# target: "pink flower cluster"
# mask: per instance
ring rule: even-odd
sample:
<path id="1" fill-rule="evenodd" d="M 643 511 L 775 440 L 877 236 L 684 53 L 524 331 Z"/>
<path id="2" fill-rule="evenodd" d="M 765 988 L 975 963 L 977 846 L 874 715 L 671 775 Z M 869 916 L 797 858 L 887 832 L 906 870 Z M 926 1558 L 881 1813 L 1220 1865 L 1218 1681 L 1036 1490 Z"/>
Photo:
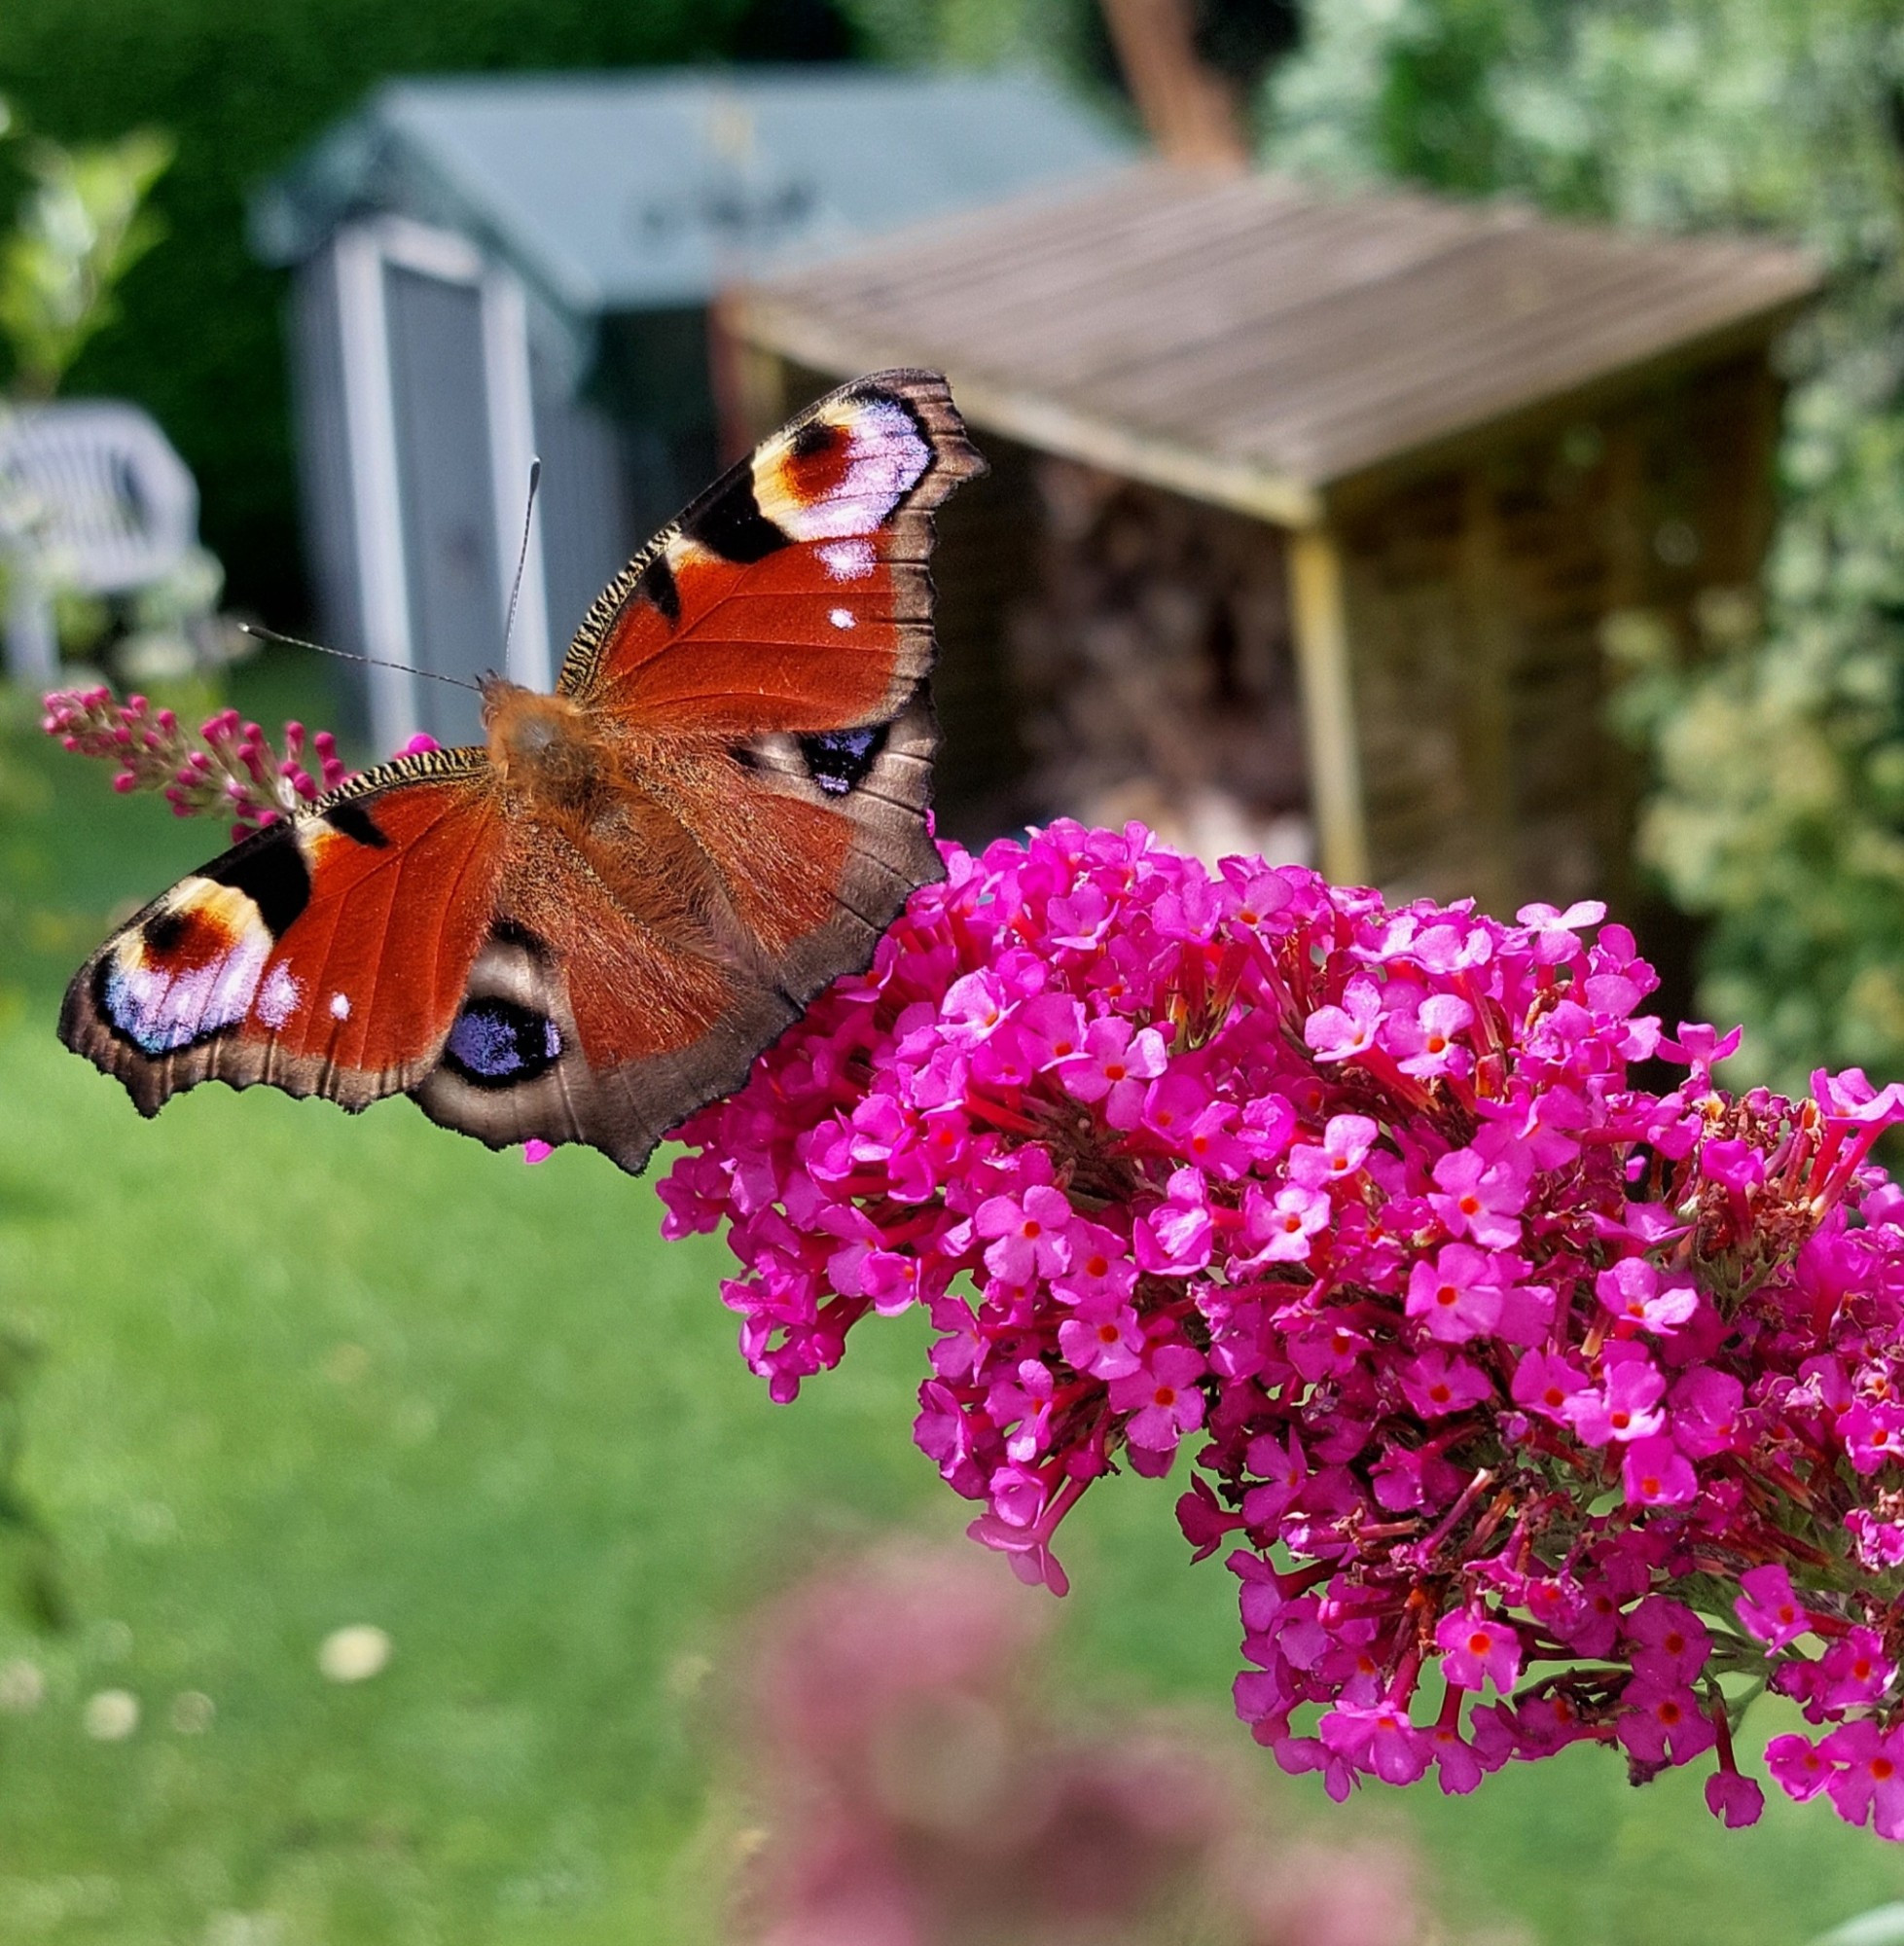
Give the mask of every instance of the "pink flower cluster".
<path id="1" fill-rule="evenodd" d="M 1229 859 L 1215 876 L 1132 826 L 1122 835 L 1060 824 L 978 858 L 947 847 L 948 882 L 916 894 L 865 976 L 840 981 L 757 1065 L 746 1088 L 686 1126 L 690 1151 L 662 1185 L 673 1236 L 727 1225 L 745 1275 L 723 1284 L 749 1363 L 781 1401 L 840 1358 L 857 1321 L 923 1307 L 936 1331 L 915 1436 L 953 1489 L 984 1507 L 972 1533 L 1060 1594 L 1057 1531 L 1092 1482 L 1120 1464 L 1160 1477 L 1189 1439 L 1196 1469 L 1177 1515 L 1200 1559 L 1232 1541 L 1246 1658 L 1235 1705 L 1285 1769 L 1319 1771 L 1336 1796 L 1366 1777 L 1465 1793 L 1497 1767 L 1589 1741 L 1620 1747 L 1636 1781 L 1714 1752 L 1706 1802 L 1730 1825 L 1756 1819 L 1763 1797 L 1732 1754 L 1740 1714 L 1764 1686 L 1793 1701 L 1816 1733 L 1777 1737 L 1767 1767 L 1793 1797 L 1824 1792 L 1845 1819 L 1904 1837 L 1904 1195 L 1868 1158 L 1904 1091 L 1819 1074 L 1813 1100 L 1725 1093 L 1710 1075 L 1737 1038 L 1687 1026 L 1671 1040 L 1639 1009 L 1656 979 L 1599 905 L 1525 908 L 1516 922 L 1329 885 L 1309 871 Z M 1670 1063 L 1662 1094 L 1634 1068 Z"/>
<path id="2" fill-rule="evenodd" d="M 219 813 L 234 817 L 234 841 L 337 786 L 348 774 L 329 731 L 308 738 L 301 723 L 286 723 L 280 752 L 272 748 L 260 727 L 231 708 L 209 717 L 195 735 L 181 726 L 173 710 L 154 707 L 146 697 L 133 695 L 121 703 L 104 685 L 48 693 L 44 700 L 43 729 L 71 753 L 108 759 L 120 767 L 112 782 L 116 791 L 160 790 L 179 816 Z"/>
<path id="3" fill-rule="evenodd" d="M 1391 1849 L 1323 1847 L 1269 1822 L 1227 1762 L 1180 1730 L 1138 1722 L 1101 1724 L 1088 1737 L 1059 1727 L 1032 1701 L 1041 1689 L 1031 1666 L 1041 1618 L 1023 1591 L 974 1558 L 894 1549 L 828 1567 L 769 1605 L 746 1648 L 738 1719 L 746 1725 L 747 1783 L 765 1829 L 743 1868 L 732 1936 L 766 1946 L 937 1946 L 965 1942 L 1180 1939 L 1188 1926 L 1212 1946 L 1394 1946 L 1423 1936 L 1409 1856 Z"/>

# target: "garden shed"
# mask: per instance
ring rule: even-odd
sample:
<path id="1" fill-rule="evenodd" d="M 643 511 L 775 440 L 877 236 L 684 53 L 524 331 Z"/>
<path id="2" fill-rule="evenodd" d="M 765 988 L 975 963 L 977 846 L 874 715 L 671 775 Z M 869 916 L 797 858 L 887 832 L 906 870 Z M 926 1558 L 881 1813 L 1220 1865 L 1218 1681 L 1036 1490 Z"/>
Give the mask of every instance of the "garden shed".
<path id="1" fill-rule="evenodd" d="M 638 543 L 714 475 L 732 400 L 709 306 L 734 281 L 788 262 L 808 263 L 903 225 L 1097 172 L 1123 162 L 1129 148 L 1048 83 L 1024 75 L 937 76 L 818 67 L 417 81 L 389 85 L 254 200 L 252 240 L 263 258 L 295 269 L 291 342 L 308 553 L 327 637 L 340 647 L 464 679 L 500 663 L 532 454 L 544 468 L 506 667 L 518 680 L 545 687 L 589 601 Z M 390 749 L 420 728 L 450 741 L 476 733 L 474 697 L 390 668 L 370 668 L 361 698 L 373 739 Z"/>
<path id="2" fill-rule="evenodd" d="M 944 368 L 995 470 L 945 512 L 940 562 L 945 818 L 972 836 L 1063 811 L 1110 822 L 1132 813 L 1201 849 L 1306 850 L 1335 879 L 1445 897 L 1474 892 L 1490 909 L 1625 890 L 1635 780 L 1604 727 L 1607 619 L 1644 609 L 1693 636 L 1700 614 L 1750 599 L 1773 517 L 1772 459 L 1781 394 L 1770 347 L 1818 283 L 1810 259 L 1763 240 L 1647 238 L 1409 193 L 1331 195 L 1266 176 L 1202 174 L 1145 163 L 1090 184 L 911 231 L 813 274 L 795 270 L 756 279 L 735 311 L 755 415 L 763 425 L 841 375 L 899 362 Z"/>

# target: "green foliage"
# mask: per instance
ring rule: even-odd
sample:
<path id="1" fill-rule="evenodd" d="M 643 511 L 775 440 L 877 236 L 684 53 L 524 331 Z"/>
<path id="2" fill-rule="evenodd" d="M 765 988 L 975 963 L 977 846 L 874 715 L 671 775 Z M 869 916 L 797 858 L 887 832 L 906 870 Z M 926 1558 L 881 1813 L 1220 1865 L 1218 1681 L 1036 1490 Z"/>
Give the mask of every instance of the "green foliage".
<path id="1" fill-rule="evenodd" d="M 1305 54 L 1274 78 L 1268 108 L 1273 158 L 1348 180 L 1388 177 L 1524 196 L 1551 209 L 1668 229 L 1766 228 L 1804 238 L 1832 271 L 1830 296 L 1785 347 L 1792 386 L 1780 467 L 1782 512 L 1756 624 L 1734 617 L 1685 642 L 1635 617 L 1618 641 L 1635 677 L 1619 716 L 1651 750 L 1657 781 L 1641 829 L 1641 851 L 1679 905 L 1709 919 L 1702 1007 L 1748 1026 L 1744 1065 L 1790 1083 L 1818 1062 L 1904 1068 L 1904 29 L 1890 0 L 1334 0 L 1311 9 Z"/>
<path id="2" fill-rule="evenodd" d="M 48 398 L 91 338 L 115 319 L 117 284 L 162 234 L 162 226 L 145 204 L 150 190 L 171 161 L 171 142 L 154 130 L 137 130 L 115 141 L 69 148 L 44 139 L 27 143 L 24 161 L 32 185 L 17 213 L 14 231 L 0 240 L 0 332 L 12 351 L 14 391 L 28 398 Z"/>
<path id="3" fill-rule="evenodd" d="M 25 1443 L 25 1395 L 37 1358 L 37 1348 L 18 1331 L 0 1327 L 0 1571 L 6 1574 L 17 1608 L 28 1622 L 48 1631 L 61 1627 L 67 1619 L 67 1606 L 58 1577 L 54 1542 L 18 1479 Z"/>
<path id="4" fill-rule="evenodd" d="M 1868 175 L 1877 126 L 1845 109 L 1876 106 L 1882 93 L 1852 20 L 1882 20 L 1884 0 L 1345 0 L 1308 10 L 1302 53 L 1273 75 L 1265 98 L 1271 161 L 1341 180 L 1410 179 L 1449 191 L 1524 196 L 1553 210 L 1668 228 L 1724 224 L 1810 228 L 1855 216 L 1863 196 L 1814 172 L 1821 162 Z"/>
<path id="5" fill-rule="evenodd" d="M 66 1616 L 53 1540 L 19 1476 L 25 1448 L 25 1402 L 38 1358 L 35 1341 L 16 1325 L 21 1294 L 15 1283 L 0 1276 L 0 1615 L 10 1611 L 32 1627 L 57 1628 Z M 0 939 L 21 942 L 31 926 L 29 883 L 47 857 L 38 832 L 49 802 L 37 767 L 20 759 L 20 746 L 36 730 L 31 717 L 37 702 L 0 683 Z M 0 960 L 0 1032 L 17 1026 L 21 997 L 14 982 L 19 969 L 11 953 Z M 19 1220 L 14 1185 L 0 1176 L 0 1230 Z"/>
<path id="6" fill-rule="evenodd" d="M 1136 121 L 1099 0 L 835 0 L 863 52 L 873 59 L 903 66 L 937 65 L 975 68 L 1014 65 L 1041 68 L 1069 82 L 1105 113 L 1122 118 L 1135 133 Z M 1247 99 L 1296 38 L 1300 0 L 1189 0 L 1198 57 Z"/>
<path id="7" fill-rule="evenodd" d="M 827 0 L 642 0 L 608 6 L 579 0 L 7 0 L 0 7 L 0 85 L 37 130 L 69 142 L 109 141 L 128 127 L 159 126 L 176 137 L 177 160 L 155 191 L 154 207 L 170 239 L 132 270 L 121 293 L 122 318 L 91 343 L 71 374 L 70 389 L 132 398 L 148 407 L 179 448 L 203 488 L 205 540 L 230 570 L 234 602 L 286 618 L 301 592 L 282 333 L 283 276 L 252 262 L 243 237 L 245 194 L 390 76 L 522 69 L 591 68 L 742 57 L 786 58 L 849 52 L 848 38 Z"/>
<path id="8" fill-rule="evenodd" d="M 843 0 L 844 10 L 878 57 L 902 65 L 947 64 L 979 67 L 1038 60 L 1051 53 L 1055 36 L 1067 42 L 1075 31 L 1078 9 L 1073 0 Z"/>
<path id="9" fill-rule="evenodd" d="M 144 128 L 111 141 L 68 146 L 36 136 L 19 145 L 26 185 L 9 230 L 0 233 L 0 341 L 11 354 L 0 408 L 50 399 L 90 340 L 117 320 L 119 283 L 165 233 L 146 199 L 172 159 L 174 145 L 163 133 Z M 198 547 L 135 596 L 127 637 L 113 652 L 118 673 L 142 687 L 196 677 L 249 648 L 247 640 L 215 621 L 225 572 L 214 555 Z M 59 580 L 58 564 L 42 561 L 38 572 L 49 578 L 59 640 L 68 653 L 85 654 L 104 644 L 113 628 L 112 606 L 99 596 Z M 41 513 L 30 505 L 1 508 L 8 524 L 31 534 Z M 0 99 L 0 138 L 18 131 L 7 104 Z M 15 564 L 0 555 L 0 604 Z"/>

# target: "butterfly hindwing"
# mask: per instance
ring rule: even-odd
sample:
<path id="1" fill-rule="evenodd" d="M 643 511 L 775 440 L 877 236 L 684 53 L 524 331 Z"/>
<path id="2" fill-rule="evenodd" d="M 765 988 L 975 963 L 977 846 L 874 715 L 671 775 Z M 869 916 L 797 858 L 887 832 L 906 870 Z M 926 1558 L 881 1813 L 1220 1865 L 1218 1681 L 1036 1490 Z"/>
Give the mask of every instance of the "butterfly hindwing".
<path id="1" fill-rule="evenodd" d="M 668 771 L 666 801 L 630 789 L 607 817 L 584 832 L 528 816 L 512 823 L 497 893 L 498 919 L 477 958 L 441 1063 L 413 1093 L 430 1116 L 498 1147 L 532 1138 L 593 1145 L 637 1172 L 662 1135 L 701 1105 L 741 1084 L 755 1056 L 796 1019 L 808 999 L 848 964 L 865 964 L 883 926 L 843 906 L 835 889 L 854 874 L 851 823 L 789 792 L 740 791 L 717 765 L 679 761 Z M 895 909 L 916 882 L 892 863 L 882 870 L 880 890 Z M 715 857 L 739 860 L 731 891 Z"/>
<path id="2" fill-rule="evenodd" d="M 523 899 L 514 910 L 534 912 L 540 932 L 513 915 L 501 920 L 479 953 L 443 1059 L 413 1094 L 431 1118 L 500 1148 L 532 1140 L 593 1144 L 630 1172 L 639 1172 L 661 1137 L 694 1108 L 740 1085 L 758 1050 L 776 1038 L 801 1011 L 788 996 L 734 962 L 665 941 L 629 920 L 586 871 L 556 872 L 547 899 Z M 665 1008 L 627 1004 L 622 996 L 665 996 Z"/>
<path id="3" fill-rule="evenodd" d="M 731 887 L 736 912 L 783 984 L 803 1004 L 841 974 L 869 964 L 876 943 L 915 888 L 944 877 L 943 863 L 926 826 L 938 730 L 924 685 L 919 683 L 891 721 L 821 739 L 771 733 L 748 741 L 743 775 L 723 792 L 710 791 L 682 806 L 682 818 Z"/>
<path id="4" fill-rule="evenodd" d="M 477 951 L 490 926 L 505 828 L 483 752 L 430 752 L 364 775 L 312 809 L 264 828 L 164 893 L 111 935 L 72 981 L 61 1012 L 60 1038 L 124 1083 L 143 1113 L 153 1114 L 171 1095 L 209 1079 L 326 1097 L 353 1108 L 414 1085 L 436 1063 Z"/>

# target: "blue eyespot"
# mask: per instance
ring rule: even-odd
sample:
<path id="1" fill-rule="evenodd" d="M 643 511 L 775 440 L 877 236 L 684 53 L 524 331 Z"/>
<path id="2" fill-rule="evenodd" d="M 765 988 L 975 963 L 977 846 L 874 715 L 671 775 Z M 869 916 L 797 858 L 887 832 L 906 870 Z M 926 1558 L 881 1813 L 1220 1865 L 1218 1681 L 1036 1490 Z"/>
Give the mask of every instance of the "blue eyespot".
<path id="1" fill-rule="evenodd" d="M 559 1030 L 549 1017 L 502 997 L 489 994 L 467 1002 L 452 1026 L 444 1052 L 444 1064 L 474 1086 L 491 1088 L 510 1087 L 533 1080 L 548 1070 L 560 1057 L 562 1046 Z"/>
<path id="2" fill-rule="evenodd" d="M 800 746 L 811 778 L 829 795 L 847 795 L 865 778 L 884 743 L 885 726 L 878 727 L 813 735 L 800 738 Z"/>

